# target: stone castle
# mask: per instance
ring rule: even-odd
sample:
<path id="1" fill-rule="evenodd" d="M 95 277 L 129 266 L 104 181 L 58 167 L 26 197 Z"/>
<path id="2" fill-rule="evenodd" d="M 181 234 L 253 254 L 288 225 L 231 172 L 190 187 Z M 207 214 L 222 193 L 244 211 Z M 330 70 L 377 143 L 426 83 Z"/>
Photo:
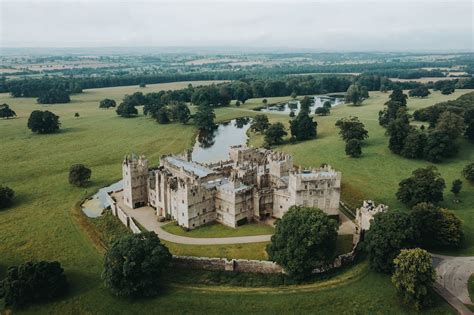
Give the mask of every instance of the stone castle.
<path id="1" fill-rule="evenodd" d="M 314 169 L 303 169 L 294 167 L 291 155 L 260 148 L 252 148 L 244 146 L 235 146 L 230 149 L 229 160 L 211 164 L 202 164 L 192 161 L 190 151 L 182 155 L 168 155 L 160 157 L 160 167 L 149 168 L 147 159 L 143 156 L 137 157 L 126 157 L 123 162 L 123 203 L 130 208 L 150 206 L 156 209 L 156 215 L 177 221 L 178 225 L 190 229 L 215 221 L 234 228 L 251 220 L 261 220 L 269 217 L 280 218 L 294 205 L 313 206 L 324 210 L 327 214 L 337 216 L 340 198 L 341 174 L 327 165 Z"/>

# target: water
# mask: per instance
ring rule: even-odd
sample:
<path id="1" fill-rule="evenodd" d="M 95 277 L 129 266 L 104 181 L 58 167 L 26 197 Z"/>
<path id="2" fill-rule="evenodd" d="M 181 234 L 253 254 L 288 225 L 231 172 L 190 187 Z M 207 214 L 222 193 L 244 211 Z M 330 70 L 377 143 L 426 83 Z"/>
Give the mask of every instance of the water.
<path id="1" fill-rule="evenodd" d="M 238 118 L 225 123 L 221 123 L 213 132 L 200 132 L 192 151 L 192 157 L 195 162 L 206 163 L 217 162 L 221 160 L 228 160 L 230 146 L 237 145 L 242 145 L 246 143 L 248 138 L 246 133 L 250 126 L 251 120 L 248 118 Z M 107 187 L 102 188 L 97 193 L 87 200 L 81 205 L 83 212 L 89 217 L 95 218 L 100 216 L 105 208 L 109 206 L 106 198 L 107 192 L 115 191 L 123 188 L 122 180 Z"/>
<path id="2" fill-rule="evenodd" d="M 100 216 L 105 208 L 107 208 L 109 205 L 106 198 L 107 193 L 118 190 L 123 188 L 122 180 L 121 180 L 111 185 L 103 188 L 102 188 L 94 195 L 89 199 L 86 200 L 81 206 L 84 213 L 89 217 L 95 218 Z"/>
<path id="3" fill-rule="evenodd" d="M 197 162 L 206 163 L 217 162 L 221 160 L 228 160 L 228 155 L 230 150 L 230 146 L 246 144 L 248 138 L 246 133 L 250 126 L 251 120 L 248 118 L 240 118 L 238 119 L 234 119 L 228 122 L 219 124 L 217 128 L 212 132 L 200 132 L 192 151 L 192 159 Z"/>
<path id="4" fill-rule="evenodd" d="M 263 112 L 281 113 L 288 114 L 292 111 L 296 114 L 298 114 L 300 110 L 301 106 L 299 101 L 290 101 L 290 102 L 273 105 L 262 108 L 256 110 Z M 310 107 L 310 111 L 313 115 L 317 107 L 322 107 L 325 101 L 330 101 L 332 106 L 337 106 L 345 101 L 341 98 L 326 96 L 315 96 L 311 97 L 314 101 Z"/>

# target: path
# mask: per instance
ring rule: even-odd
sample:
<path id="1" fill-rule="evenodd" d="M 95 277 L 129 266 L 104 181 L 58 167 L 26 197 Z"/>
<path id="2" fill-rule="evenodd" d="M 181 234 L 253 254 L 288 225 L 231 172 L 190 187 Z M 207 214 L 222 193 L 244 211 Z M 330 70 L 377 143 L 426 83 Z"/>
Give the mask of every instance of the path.
<path id="1" fill-rule="evenodd" d="M 437 282 L 465 304 L 473 304 L 470 298 L 467 286 L 469 277 L 474 273 L 474 257 L 460 257 L 446 256 L 433 254 L 433 265 L 435 266 L 438 276 Z"/>

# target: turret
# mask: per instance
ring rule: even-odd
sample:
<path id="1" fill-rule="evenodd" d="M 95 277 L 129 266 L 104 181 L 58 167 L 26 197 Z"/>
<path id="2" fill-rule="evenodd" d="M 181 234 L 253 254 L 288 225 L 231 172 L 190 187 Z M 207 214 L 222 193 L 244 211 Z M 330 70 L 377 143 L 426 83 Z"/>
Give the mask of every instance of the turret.
<path id="1" fill-rule="evenodd" d="M 148 171 L 148 160 L 143 156 L 138 157 L 132 154 L 132 157 L 127 156 L 125 157 L 122 165 L 123 177 L 123 196 L 125 205 L 131 208 L 135 208 L 147 205 L 148 201 L 147 185 Z"/>

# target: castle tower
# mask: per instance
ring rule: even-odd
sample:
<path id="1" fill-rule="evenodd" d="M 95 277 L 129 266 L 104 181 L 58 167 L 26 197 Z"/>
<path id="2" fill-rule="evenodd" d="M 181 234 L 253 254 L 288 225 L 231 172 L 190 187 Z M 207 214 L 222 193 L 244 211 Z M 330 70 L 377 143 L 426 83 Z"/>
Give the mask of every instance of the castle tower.
<path id="1" fill-rule="evenodd" d="M 148 169 L 148 160 L 143 156 L 137 157 L 134 155 L 130 156 L 132 157 L 126 156 L 122 164 L 123 178 L 123 196 L 125 205 L 131 208 L 135 208 L 145 206 L 148 201 L 147 185 Z"/>

